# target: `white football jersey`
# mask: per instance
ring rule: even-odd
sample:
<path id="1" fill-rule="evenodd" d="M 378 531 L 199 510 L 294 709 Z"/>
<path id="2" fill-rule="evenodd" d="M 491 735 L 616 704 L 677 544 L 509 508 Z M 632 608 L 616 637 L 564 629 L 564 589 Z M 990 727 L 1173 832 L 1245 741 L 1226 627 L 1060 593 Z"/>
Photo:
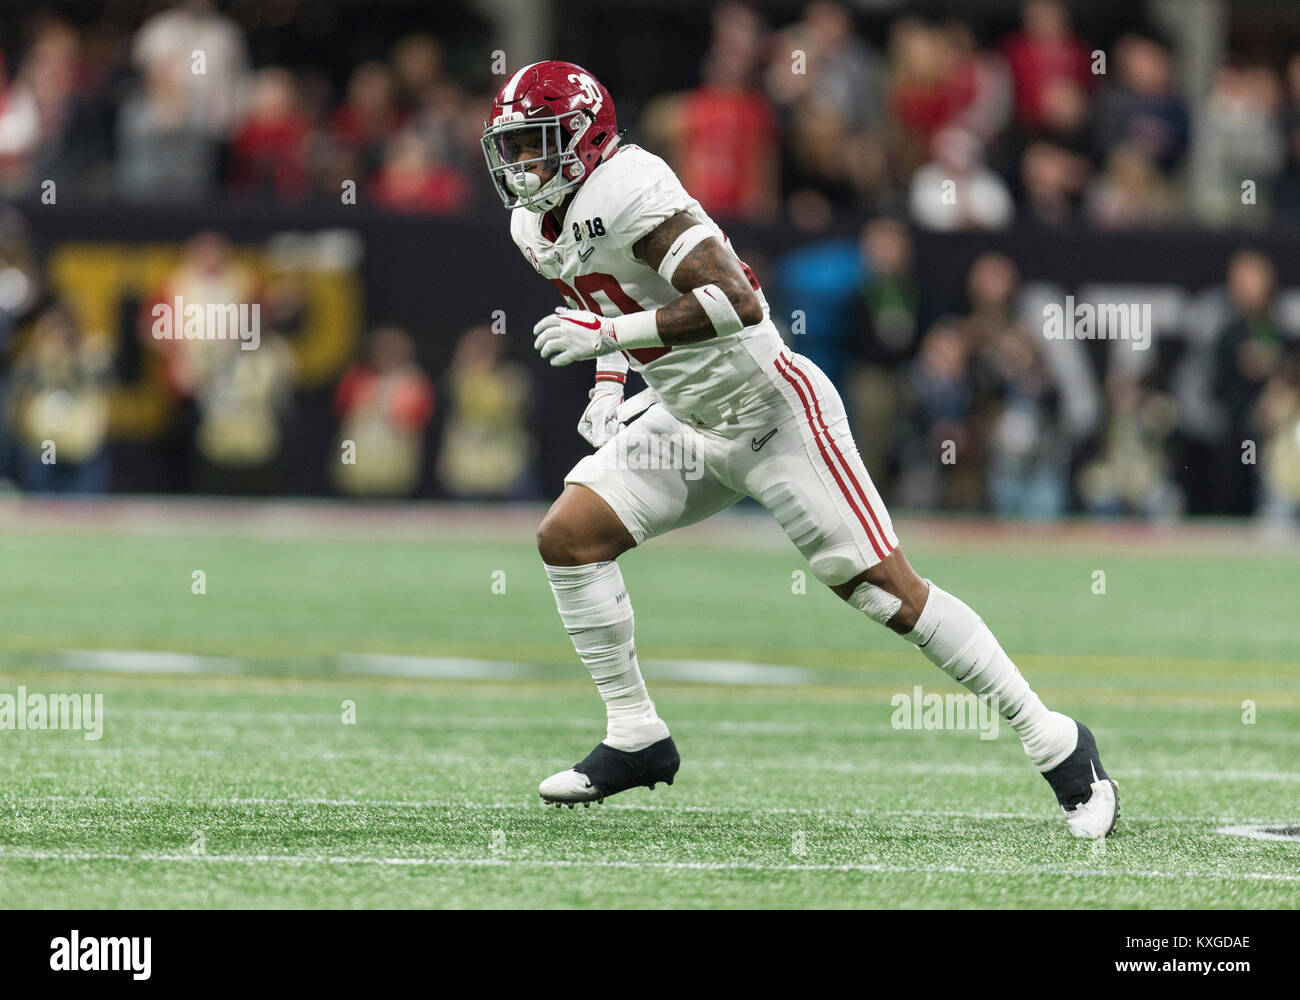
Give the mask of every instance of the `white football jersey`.
<path id="1" fill-rule="evenodd" d="M 553 242 L 542 235 L 543 214 L 516 207 L 511 214 L 511 236 L 530 264 L 555 285 L 570 306 L 610 316 L 660 308 L 683 294 L 632 253 L 634 244 L 672 216 L 684 212 L 717 231 L 717 239 L 731 251 L 727 238 L 683 187 L 672 169 L 660 158 L 635 145 L 625 145 L 594 169 L 568 206 L 563 227 Z M 689 345 L 626 351 L 631 366 L 659 393 L 670 413 L 698 424 L 714 424 L 771 387 L 770 367 L 783 346 L 778 332 L 770 320 L 768 303 L 748 267 L 740 262 L 762 305 L 763 320 L 734 334 Z"/>

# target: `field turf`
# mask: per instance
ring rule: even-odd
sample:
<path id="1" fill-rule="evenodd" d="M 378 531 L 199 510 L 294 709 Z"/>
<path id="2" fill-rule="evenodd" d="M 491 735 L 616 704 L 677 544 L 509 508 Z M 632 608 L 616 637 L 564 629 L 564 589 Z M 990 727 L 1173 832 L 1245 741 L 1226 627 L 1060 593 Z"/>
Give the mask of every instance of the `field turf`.
<path id="1" fill-rule="evenodd" d="M 387 533 L 382 509 L 367 530 L 340 532 L 314 509 L 251 531 L 234 519 L 212 530 L 194 530 L 195 516 L 127 530 L 82 511 L 67 519 L 0 517 L 0 691 L 103 693 L 104 735 L 0 729 L 0 907 L 1300 907 L 1300 843 L 1217 833 L 1225 825 L 1300 826 L 1300 556 L 1294 548 L 1225 544 L 1148 544 L 1139 536 L 967 531 L 959 545 L 904 526 L 903 539 L 916 568 L 978 609 L 1048 703 L 1090 723 L 1120 789 L 1123 812 L 1116 835 L 1099 846 L 1070 839 L 1051 794 L 1008 730 L 989 742 L 974 731 L 893 728 L 894 695 L 960 691 L 903 641 L 849 610 L 816 583 L 773 523 L 746 515 L 624 556 L 645 676 L 684 756 L 674 787 L 631 791 L 589 809 L 544 809 L 535 793 L 540 778 L 581 758 L 603 734 L 603 709 L 558 620 L 526 526 L 530 515 L 438 529 L 447 512 L 428 509 L 429 532 Z M 194 571 L 205 573 L 206 594 L 191 593 Z"/>

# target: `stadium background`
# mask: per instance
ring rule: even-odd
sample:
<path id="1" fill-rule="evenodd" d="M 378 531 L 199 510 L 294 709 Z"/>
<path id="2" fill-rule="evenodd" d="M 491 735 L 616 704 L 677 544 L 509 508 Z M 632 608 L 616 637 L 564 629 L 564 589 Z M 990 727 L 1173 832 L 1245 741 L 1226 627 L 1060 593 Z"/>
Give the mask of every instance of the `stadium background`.
<path id="1" fill-rule="evenodd" d="M 1300 711 L 1295 524 L 1300 413 L 1300 7 L 1293 2 L 924 0 L 818 3 L 239 0 L 220 4 L 0 3 L 0 704 L 15 691 L 103 695 L 102 738 L 0 725 L 0 907 L 747 907 L 1296 908 Z M 579 62 L 610 86 L 629 138 L 669 157 L 758 274 L 788 341 L 833 374 L 913 566 L 975 608 L 1050 706 L 1088 722 L 1121 789 L 1124 815 L 1109 841 L 1075 842 L 1014 737 L 897 724 L 895 704 L 959 691 L 894 634 L 864 621 L 817 583 L 775 522 L 750 504 L 635 549 L 620 560 L 636 612 L 639 663 L 684 758 L 673 788 L 630 792 L 584 812 L 541 809 L 536 782 L 579 758 L 599 735 L 601 703 L 558 618 L 533 537 L 544 507 L 586 445 L 574 429 L 590 383 L 588 365 L 552 370 L 531 351 L 531 327 L 558 299 L 513 248 L 477 144 L 488 98 L 512 68 L 549 55 Z M 258 302 L 260 348 L 152 338 L 149 309 L 180 294 L 187 303 Z M 1153 345 L 1047 340 L 1041 307 L 1065 298 L 1152 306 Z M 966 216 L 945 215 L 933 184 L 952 175 L 971 196 Z"/>
<path id="2" fill-rule="evenodd" d="M 830 372 L 848 401 L 867 462 L 892 506 L 1030 517 L 1265 513 L 1292 520 L 1300 492 L 1300 377 L 1298 373 L 1300 158 L 1300 13 L 1293 5 L 1247 2 L 1040 4 L 910 2 L 835 4 L 336 3 L 254 0 L 232 3 L 4 5 L 0 179 L 8 206 L 0 226 L 3 410 L 0 477 L 24 490 L 539 499 L 552 496 L 585 445 L 572 429 L 587 388 L 585 365 L 556 373 L 532 355 L 528 330 L 556 299 L 513 250 L 476 143 L 488 97 L 510 70 L 545 53 L 582 62 L 612 88 L 627 136 L 668 157 L 756 270 L 789 341 Z M 260 303 L 269 346 L 215 366 L 150 338 L 148 306 L 177 293 Z M 1040 308 L 1064 297 L 1153 304 L 1154 345 L 1046 342 Z M 948 175 L 970 179 L 970 218 L 946 218 L 926 209 L 928 184 Z M 340 440 L 362 436 L 364 451 L 385 456 L 369 476 L 340 474 Z M 39 461 L 43 441 L 68 440 L 57 469 Z M 938 460 L 945 440 L 957 445 L 951 465 Z"/>

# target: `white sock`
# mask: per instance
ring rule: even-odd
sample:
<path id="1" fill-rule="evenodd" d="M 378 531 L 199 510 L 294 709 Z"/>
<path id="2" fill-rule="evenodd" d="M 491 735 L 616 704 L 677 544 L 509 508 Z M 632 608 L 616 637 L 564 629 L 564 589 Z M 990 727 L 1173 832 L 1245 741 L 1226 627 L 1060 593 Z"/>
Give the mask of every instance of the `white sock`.
<path id="1" fill-rule="evenodd" d="M 1046 771 L 1059 764 L 1074 750 L 1077 740 L 1077 725 L 1067 716 L 1047 709 L 979 616 L 962 601 L 930 583 L 928 599 L 914 629 L 904 637 L 943 671 L 978 696 L 995 696 L 1001 714 L 1022 739 L 1026 753 L 1039 771 Z"/>
<path id="2" fill-rule="evenodd" d="M 607 709 L 607 733 L 604 742 L 617 750 L 632 751 L 643 749 L 670 735 L 667 725 L 659 718 L 640 674 L 634 642 L 634 616 L 619 566 L 614 560 L 572 567 L 545 566 L 559 613 L 578 653 L 594 679 Z"/>

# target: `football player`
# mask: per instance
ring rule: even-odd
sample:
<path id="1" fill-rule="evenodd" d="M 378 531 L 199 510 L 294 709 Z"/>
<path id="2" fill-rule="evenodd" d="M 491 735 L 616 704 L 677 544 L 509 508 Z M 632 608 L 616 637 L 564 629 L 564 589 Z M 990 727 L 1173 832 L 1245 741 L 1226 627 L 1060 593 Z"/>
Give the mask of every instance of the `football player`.
<path id="1" fill-rule="evenodd" d="M 852 608 L 899 634 L 947 675 L 995 704 L 1057 796 L 1072 834 L 1095 839 L 1110 834 L 1118 816 L 1117 787 L 1104 770 L 1089 728 L 1043 705 L 982 619 L 961 600 L 913 572 L 854 443 L 839 394 L 816 365 L 784 346 L 757 278 L 661 158 L 620 138 L 611 94 L 592 74 L 572 63 L 546 60 L 518 69 L 497 93 L 481 139 L 488 169 L 510 217 L 511 234 L 521 253 L 568 303 L 535 325 L 535 348 L 555 366 L 595 360 L 595 381 L 577 429 L 597 450 L 577 463 L 538 529 L 538 545 L 561 618 L 608 708 L 606 736 L 582 761 L 540 783 L 541 798 L 557 805 L 595 802 L 630 788 L 672 782 L 679 766 L 678 751 L 643 682 L 635 650 L 632 606 L 616 560 L 623 552 L 663 533 L 699 521 L 750 495 L 768 509 L 808 561 L 814 575 Z M 659 399 L 633 424 L 618 416 L 628 367 L 640 373 Z M 694 463 L 631 461 L 630 456 L 657 452 L 665 440 L 689 447 Z"/>

